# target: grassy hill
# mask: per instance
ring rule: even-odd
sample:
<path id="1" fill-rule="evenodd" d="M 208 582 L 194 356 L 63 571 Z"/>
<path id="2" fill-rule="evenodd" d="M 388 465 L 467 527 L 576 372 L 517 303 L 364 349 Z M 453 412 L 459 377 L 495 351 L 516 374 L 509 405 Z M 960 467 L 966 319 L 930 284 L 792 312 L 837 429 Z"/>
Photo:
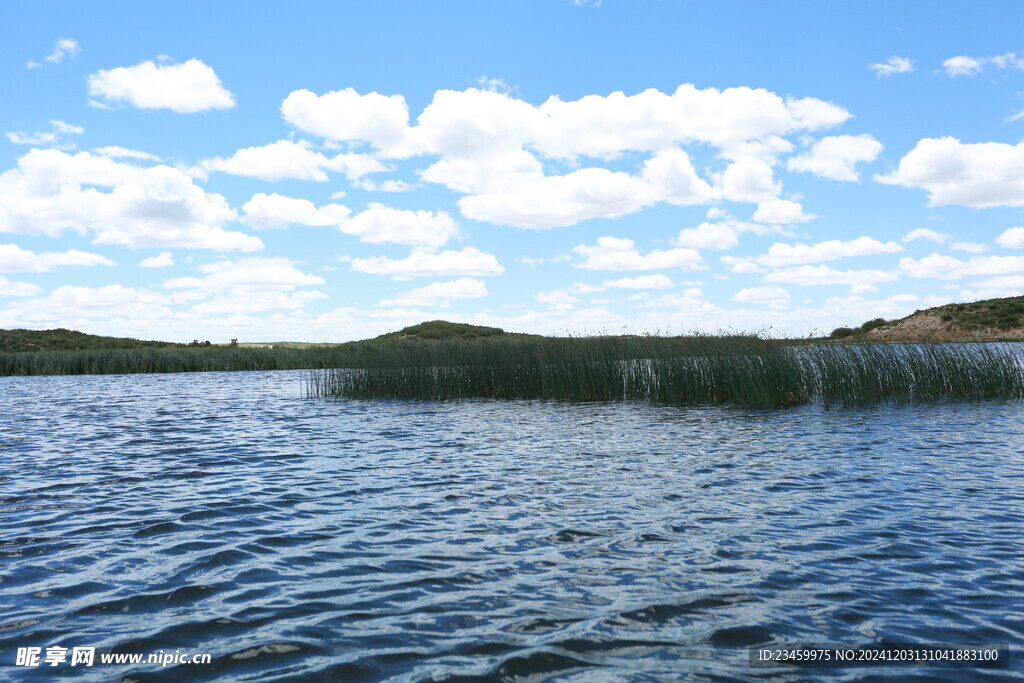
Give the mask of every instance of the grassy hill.
<path id="1" fill-rule="evenodd" d="M 473 339 L 503 335 L 532 336 L 506 332 L 499 328 L 487 327 L 461 323 L 455 323 L 439 320 L 434 320 L 407 327 L 401 330 L 381 335 L 376 339 L 386 339 L 408 337 L 433 340 L 440 339 Z"/>
<path id="2" fill-rule="evenodd" d="M 862 338 L 869 341 L 914 340 L 969 340 L 1024 339 L 1024 296 L 983 300 L 967 303 L 954 303 L 918 311 L 904 318 L 888 321 L 881 319 L 872 320 L 857 328 L 838 328 L 832 332 L 832 338 Z"/>
<path id="3" fill-rule="evenodd" d="M 160 341 L 150 341 L 127 338 L 93 335 L 67 329 L 59 328 L 48 330 L 28 330 L 24 329 L 0 330 L 0 352 L 66 351 L 71 350 L 172 348 L 182 347 L 185 345 Z"/>

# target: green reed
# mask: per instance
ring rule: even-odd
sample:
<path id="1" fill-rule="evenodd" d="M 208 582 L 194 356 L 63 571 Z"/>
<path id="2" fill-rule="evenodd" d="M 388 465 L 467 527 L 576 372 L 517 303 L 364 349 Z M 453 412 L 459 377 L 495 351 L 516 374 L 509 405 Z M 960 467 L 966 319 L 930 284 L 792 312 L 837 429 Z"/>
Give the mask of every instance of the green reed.
<path id="1" fill-rule="evenodd" d="M 645 400 L 671 403 L 730 403 L 750 407 L 767 407 L 810 403 L 850 405 L 884 402 L 903 403 L 953 399 L 1024 398 L 1024 344 L 803 345 L 792 346 L 750 337 L 609 337 L 514 339 L 490 338 L 470 341 L 430 342 L 411 340 L 363 358 L 364 362 L 314 371 L 306 378 L 309 397 L 440 399 L 487 398 L 576 400 L 580 401 Z"/>

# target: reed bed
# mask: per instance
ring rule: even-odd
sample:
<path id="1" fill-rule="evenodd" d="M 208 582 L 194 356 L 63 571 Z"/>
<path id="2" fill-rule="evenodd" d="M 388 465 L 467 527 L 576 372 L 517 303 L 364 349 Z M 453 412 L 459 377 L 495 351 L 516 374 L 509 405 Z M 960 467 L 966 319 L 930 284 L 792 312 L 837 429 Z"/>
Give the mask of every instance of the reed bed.
<path id="1" fill-rule="evenodd" d="M 750 337 L 592 337 L 571 339 L 511 340 L 497 339 L 410 345 L 400 363 L 381 362 L 311 371 L 305 388 L 309 397 L 388 398 L 440 400 L 475 398 L 518 399 L 559 399 L 581 401 L 640 400 L 674 403 L 730 403 L 747 407 L 770 407 L 818 402 L 827 405 L 859 405 L 883 402 L 906 403 L 943 400 L 1024 399 L 1024 344 L 801 345 L 797 347 Z"/>

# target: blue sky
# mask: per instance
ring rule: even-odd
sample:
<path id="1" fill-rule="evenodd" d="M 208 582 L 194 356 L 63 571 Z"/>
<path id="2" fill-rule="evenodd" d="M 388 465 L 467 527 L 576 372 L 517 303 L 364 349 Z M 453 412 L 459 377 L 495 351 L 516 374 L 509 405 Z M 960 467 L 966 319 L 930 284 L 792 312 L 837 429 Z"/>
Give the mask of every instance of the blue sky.
<path id="1" fill-rule="evenodd" d="M 1024 50 L 1018 31 L 1024 12 L 1017 3 L 984 2 L 964 13 L 934 3 L 682 2 L 644 0 L 479 2 L 380 2 L 369 3 L 181 3 L 152 5 L 8 2 L 0 43 L 0 328 L 73 328 L 96 333 L 167 339 L 344 341 L 439 317 L 537 333 L 741 331 L 804 335 L 944 303 L 1024 294 L 1024 115 Z"/>

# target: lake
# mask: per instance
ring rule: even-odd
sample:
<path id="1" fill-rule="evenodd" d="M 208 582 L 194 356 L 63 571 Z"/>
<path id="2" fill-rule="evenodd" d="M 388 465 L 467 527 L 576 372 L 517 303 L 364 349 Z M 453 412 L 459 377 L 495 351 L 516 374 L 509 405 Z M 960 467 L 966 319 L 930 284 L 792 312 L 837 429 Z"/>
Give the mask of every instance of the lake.
<path id="1" fill-rule="evenodd" d="M 826 410 L 816 405 L 767 410 L 640 403 L 336 401 L 304 399 L 303 371 L 0 378 L 0 676 L 42 681 L 61 675 L 80 680 L 515 680 L 865 680 L 885 675 L 924 680 L 1004 680 L 1022 675 L 1019 662 L 999 672 L 933 668 L 804 670 L 750 668 L 748 645 L 806 642 L 1008 643 L 1018 658 L 1024 637 L 1024 412 L 1020 402 L 953 403 Z M 96 664 L 15 666 L 17 648 L 96 647 Z M 209 653 L 207 664 L 100 664 L 99 655 L 161 652 Z"/>

